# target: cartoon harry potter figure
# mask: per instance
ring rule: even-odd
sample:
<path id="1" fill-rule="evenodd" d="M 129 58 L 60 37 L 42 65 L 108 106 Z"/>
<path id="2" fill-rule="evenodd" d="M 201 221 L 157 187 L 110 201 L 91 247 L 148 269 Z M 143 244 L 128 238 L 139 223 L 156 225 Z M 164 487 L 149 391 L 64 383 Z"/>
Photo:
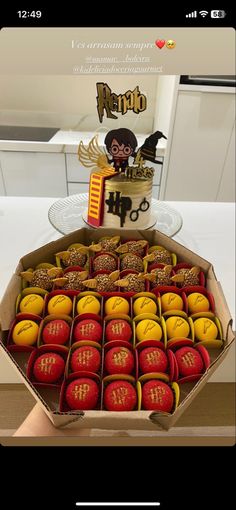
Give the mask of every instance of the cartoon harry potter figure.
<path id="1" fill-rule="evenodd" d="M 120 128 L 108 132 L 105 138 L 105 143 L 107 151 L 112 157 L 111 160 L 109 157 L 109 163 L 113 163 L 115 171 L 125 170 L 128 164 L 129 157 L 135 154 L 135 150 L 137 146 L 137 140 L 133 132 L 126 128 Z"/>

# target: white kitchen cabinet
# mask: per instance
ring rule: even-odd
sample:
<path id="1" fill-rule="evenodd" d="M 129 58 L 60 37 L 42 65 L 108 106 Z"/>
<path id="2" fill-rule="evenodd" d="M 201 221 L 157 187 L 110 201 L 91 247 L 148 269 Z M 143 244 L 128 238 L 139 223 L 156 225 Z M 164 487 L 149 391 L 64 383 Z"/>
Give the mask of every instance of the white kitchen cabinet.
<path id="1" fill-rule="evenodd" d="M 232 201 L 232 175 L 234 171 L 232 153 L 233 147 L 229 150 L 230 140 L 235 119 L 235 99 L 234 94 L 214 91 L 209 92 L 202 90 L 179 90 L 178 94 L 174 119 L 172 140 L 168 139 L 169 147 L 169 160 L 166 166 L 166 180 L 163 198 L 167 200 L 206 201 Z"/>
<path id="2" fill-rule="evenodd" d="M 0 159 L 6 195 L 11 196 L 34 196 L 63 197 L 67 195 L 67 187 L 65 163 L 65 155 L 61 153 L 20 152 L 6 151 L 0 151 Z"/>
<path id="3" fill-rule="evenodd" d="M 0 162 L 0 196 L 4 196 L 5 194 L 4 182 L 3 179 L 1 167 L 1 160 Z"/>
<path id="4" fill-rule="evenodd" d="M 154 185 L 152 189 L 152 197 L 156 199 L 157 200 L 159 199 L 160 191 L 160 186 L 158 186 Z"/>
<path id="5" fill-rule="evenodd" d="M 228 149 L 225 161 L 221 180 L 217 196 L 216 201 L 221 202 L 230 201 L 235 202 L 235 124 L 232 132 Z"/>
<path id="6" fill-rule="evenodd" d="M 152 163 L 147 161 L 146 164 L 146 165 L 154 168 L 155 172 L 154 171 L 153 182 L 153 186 L 159 189 L 160 184 L 161 182 L 163 166 L 164 159 L 165 158 L 157 156 L 159 157 L 155 158 L 162 162 L 162 165 Z"/>
<path id="7" fill-rule="evenodd" d="M 77 154 L 66 154 L 66 158 L 67 178 L 68 182 L 89 182 L 90 176 L 90 168 L 86 168 L 79 162 Z"/>
<path id="8" fill-rule="evenodd" d="M 70 195 L 82 193 L 88 193 L 89 191 L 89 183 L 85 183 L 73 182 L 74 183 L 69 182 L 68 185 L 68 195 Z"/>

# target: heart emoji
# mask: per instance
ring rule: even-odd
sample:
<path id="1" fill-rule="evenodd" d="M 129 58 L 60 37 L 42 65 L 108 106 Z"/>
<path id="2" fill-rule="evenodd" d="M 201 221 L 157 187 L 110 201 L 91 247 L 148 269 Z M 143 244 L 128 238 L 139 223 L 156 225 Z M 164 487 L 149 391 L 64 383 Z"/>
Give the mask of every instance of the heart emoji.
<path id="1" fill-rule="evenodd" d="M 159 39 L 155 41 L 156 46 L 160 49 L 162 49 L 165 44 L 165 40 L 159 40 Z"/>

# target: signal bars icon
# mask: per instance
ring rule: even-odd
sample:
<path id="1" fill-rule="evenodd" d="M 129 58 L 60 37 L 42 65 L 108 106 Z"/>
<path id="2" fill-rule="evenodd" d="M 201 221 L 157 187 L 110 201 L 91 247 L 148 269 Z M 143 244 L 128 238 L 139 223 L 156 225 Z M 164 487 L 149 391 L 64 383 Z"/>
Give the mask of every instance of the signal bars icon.
<path id="1" fill-rule="evenodd" d="M 188 14 L 186 14 L 186 18 L 196 18 L 197 16 L 197 11 L 194 11 Z"/>

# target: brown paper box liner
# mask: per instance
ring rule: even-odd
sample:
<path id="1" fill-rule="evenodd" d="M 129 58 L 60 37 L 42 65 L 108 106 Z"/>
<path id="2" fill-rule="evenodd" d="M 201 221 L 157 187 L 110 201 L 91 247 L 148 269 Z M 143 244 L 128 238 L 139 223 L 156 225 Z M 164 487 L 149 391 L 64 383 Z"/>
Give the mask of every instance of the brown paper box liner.
<path id="1" fill-rule="evenodd" d="M 0 348 L 10 363 L 22 378 L 24 383 L 42 407 L 44 411 L 56 427 L 113 429 L 118 430 L 136 429 L 145 430 L 168 429 L 173 426 L 224 359 L 234 339 L 232 328 L 232 319 L 220 284 L 217 280 L 214 269 L 210 263 L 165 235 L 157 231 L 133 231 L 113 229 L 105 229 L 91 230 L 83 228 L 44 246 L 22 257 L 11 279 L 3 297 L 0 310 L 1 340 L 6 342 L 6 332 L 9 328 L 11 322 L 15 316 L 15 300 L 21 289 L 21 281 L 20 272 L 30 267 L 34 267 L 42 261 L 53 263 L 55 253 L 66 250 L 69 245 L 75 242 L 81 242 L 88 245 L 93 241 L 97 242 L 100 237 L 107 236 L 121 235 L 121 238 L 138 239 L 146 239 L 150 244 L 161 245 L 170 251 L 177 254 L 178 262 L 184 261 L 189 263 L 193 266 L 200 266 L 207 276 L 207 288 L 214 296 L 216 307 L 215 313 L 221 321 L 223 330 L 224 346 L 221 350 L 214 350 L 210 351 L 211 361 L 211 366 L 197 383 L 190 383 L 181 386 L 181 398 L 179 406 L 173 414 L 158 413 L 150 411 L 134 411 L 125 413 L 117 413 L 105 411 L 95 411 L 60 413 L 53 409 L 50 391 L 46 390 L 41 395 L 26 377 L 24 373 L 1 341 Z"/>

